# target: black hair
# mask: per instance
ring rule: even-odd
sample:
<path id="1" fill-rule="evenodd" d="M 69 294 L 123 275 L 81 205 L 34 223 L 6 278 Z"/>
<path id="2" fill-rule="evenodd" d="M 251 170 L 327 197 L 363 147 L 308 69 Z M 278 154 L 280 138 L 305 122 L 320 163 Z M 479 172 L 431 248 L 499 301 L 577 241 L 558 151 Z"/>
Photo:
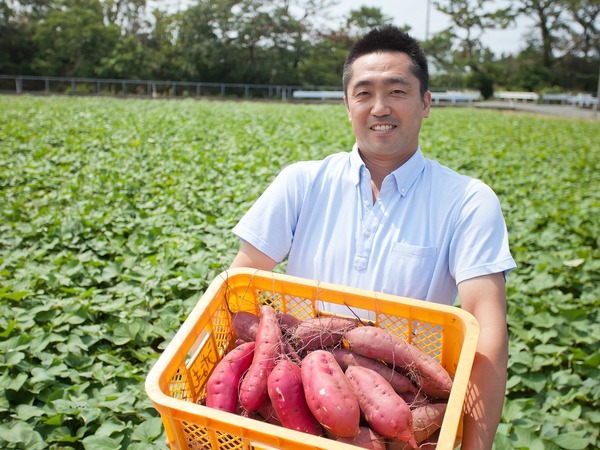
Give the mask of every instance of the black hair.
<path id="1" fill-rule="evenodd" d="M 388 25 L 374 28 L 352 45 L 346 58 L 343 70 L 343 85 L 344 93 L 347 93 L 348 84 L 352 75 L 352 66 L 355 60 L 362 56 L 373 53 L 384 52 L 401 52 L 407 54 L 412 61 L 411 68 L 412 73 L 420 80 L 420 86 L 421 96 L 424 96 L 429 87 L 429 75 L 427 59 L 425 54 L 418 41 L 407 33 L 392 25 Z"/>

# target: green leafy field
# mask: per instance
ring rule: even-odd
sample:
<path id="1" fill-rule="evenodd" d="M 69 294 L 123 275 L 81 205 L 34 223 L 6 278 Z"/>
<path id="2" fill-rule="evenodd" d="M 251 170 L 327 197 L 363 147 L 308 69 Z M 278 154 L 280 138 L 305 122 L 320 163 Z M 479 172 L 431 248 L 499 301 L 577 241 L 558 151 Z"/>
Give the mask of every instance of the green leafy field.
<path id="1" fill-rule="evenodd" d="M 229 230 L 281 168 L 294 160 L 318 158 L 352 147 L 353 137 L 342 106 L 220 102 L 42 97 L 0 97 L 0 448 L 37 449 L 164 449 L 164 436 L 159 419 L 144 391 L 144 379 L 150 368 L 213 277 L 229 263 L 239 245 Z M 497 449 L 591 449 L 600 447 L 600 350 L 598 339 L 600 296 L 600 129 L 598 123 L 467 109 L 439 108 L 424 125 L 422 145 L 425 154 L 457 170 L 483 179 L 495 189 L 503 204 L 518 269 L 509 276 L 510 374 L 504 417 L 496 441 Z"/>

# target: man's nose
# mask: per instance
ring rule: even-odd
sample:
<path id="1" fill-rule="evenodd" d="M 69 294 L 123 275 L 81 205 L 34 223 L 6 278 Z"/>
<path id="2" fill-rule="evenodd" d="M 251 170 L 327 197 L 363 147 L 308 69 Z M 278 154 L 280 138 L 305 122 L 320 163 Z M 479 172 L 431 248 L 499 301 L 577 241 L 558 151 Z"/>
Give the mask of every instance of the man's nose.
<path id="1" fill-rule="evenodd" d="M 371 109 L 371 114 L 375 116 L 385 116 L 390 114 L 390 108 L 386 96 L 380 95 L 376 95 L 374 98 L 374 102 Z"/>

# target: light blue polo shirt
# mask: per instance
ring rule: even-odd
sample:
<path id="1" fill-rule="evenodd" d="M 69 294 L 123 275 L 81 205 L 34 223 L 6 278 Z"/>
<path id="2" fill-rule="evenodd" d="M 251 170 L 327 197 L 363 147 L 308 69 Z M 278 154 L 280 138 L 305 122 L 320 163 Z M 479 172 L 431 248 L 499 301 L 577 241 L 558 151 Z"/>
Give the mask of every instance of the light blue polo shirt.
<path id="1" fill-rule="evenodd" d="M 494 192 L 483 182 L 457 173 L 423 156 L 420 149 L 403 165 L 384 179 L 378 198 L 373 203 L 370 173 L 365 166 L 355 145 L 352 151 L 333 154 L 320 161 L 306 161 L 294 163 L 283 170 L 232 230 L 235 234 L 278 262 L 288 258 L 286 273 L 306 278 L 446 304 L 454 304 L 458 282 L 474 277 L 499 272 L 507 273 L 516 266 L 509 250 L 507 230 L 498 199 Z"/>

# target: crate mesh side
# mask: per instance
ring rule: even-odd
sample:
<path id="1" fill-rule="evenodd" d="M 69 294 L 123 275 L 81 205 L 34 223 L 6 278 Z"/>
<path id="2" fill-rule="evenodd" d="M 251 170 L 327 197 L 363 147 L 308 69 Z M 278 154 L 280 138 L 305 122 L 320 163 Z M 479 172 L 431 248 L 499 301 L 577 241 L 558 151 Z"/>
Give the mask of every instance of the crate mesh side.
<path id="1" fill-rule="evenodd" d="M 269 305 L 278 310 L 282 310 L 282 298 L 281 294 L 274 292 L 257 289 L 256 292 L 256 297 L 260 305 Z"/>
<path id="2" fill-rule="evenodd" d="M 439 362 L 441 362 L 443 345 L 443 327 L 441 326 L 425 322 L 414 321 L 413 324 L 412 343 L 430 356 L 434 358 Z"/>
<path id="3" fill-rule="evenodd" d="M 186 448 L 190 450 L 207 450 L 211 448 L 210 438 L 205 427 L 202 427 L 195 424 L 184 421 L 182 421 L 181 425 L 185 435 L 186 441 Z"/>
<path id="4" fill-rule="evenodd" d="M 285 303 L 287 312 L 302 320 L 307 319 L 313 317 L 312 304 L 312 300 L 296 296 L 289 295 L 285 295 Z"/>
<path id="5" fill-rule="evenodd" d="M 186 367 L 179 367 L 177 371 L 170 381 L 169 386 L 169 392 L 172 398 L 184 400 L 189 400 L 193 398 L 193 397 L 188 380 Z"/>
<path id="6" fill-rule="evenodd" d="M 208 337 L 204 346 L 199 349 L 199 353 L 195 355 L 188 363 L 188 381 L 192 387 L 195 394 L 195 396 L 189 400 L 202 404 L 206 396 L 206 383 L 212 370 L 216 367 L 217 363 L 228 350 L 231 343 L 231 317 L 224 301 L 220 308 L 216 310 L 212 317 L 208 328 L 209 330 Z"/>

